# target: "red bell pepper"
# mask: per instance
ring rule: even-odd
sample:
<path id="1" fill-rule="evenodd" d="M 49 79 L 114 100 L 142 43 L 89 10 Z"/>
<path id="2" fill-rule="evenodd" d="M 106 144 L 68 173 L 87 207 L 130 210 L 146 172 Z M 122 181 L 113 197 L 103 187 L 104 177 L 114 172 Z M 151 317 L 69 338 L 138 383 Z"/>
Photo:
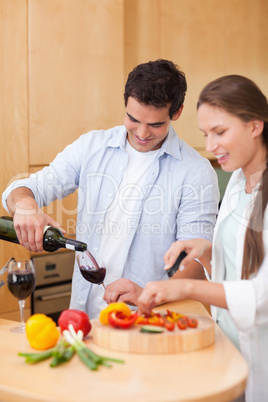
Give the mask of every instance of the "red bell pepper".
<path id="1" fill-rule="evenodd" d="M 85 312 L 77 310 L 68 309 L 63 311 L 62 311 L 59 317 L 58 322 L 60 329 L 62 334 L 64 330 L 69 330 L 68 325 L 72 324 L 76 333 L 78 330 L 82 330 L 84 335 L 84 337 L 89 333 L 91 329 L 91 325 L 89 317 Z"/>
<path id="2" fill-rule="evenodd" d="M 135 322 L 138 316 L 138 314 L 136 313 L 131 313 L 131 315 L 130 316 L 126 316 L 125 314 L 120 311 L 111 311 L 108 316 L 108 320 L 110 325 L 116 328 L 127 329 L 131 327 Z"/>

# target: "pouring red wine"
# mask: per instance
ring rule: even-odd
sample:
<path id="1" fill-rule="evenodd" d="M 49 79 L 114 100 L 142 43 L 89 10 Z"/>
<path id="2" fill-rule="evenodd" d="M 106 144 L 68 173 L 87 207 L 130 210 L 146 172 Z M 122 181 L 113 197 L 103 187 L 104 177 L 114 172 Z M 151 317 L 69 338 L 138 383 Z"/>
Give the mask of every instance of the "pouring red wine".
<path id="1" fill-rule="evenodd" d="M 103 283 L 106 273 L 106 268 L 104 263 L 101 258 L 96 252 L 92 253 L 87 250 L 86 251 L 81 253 L 76 256 L 77 260 L 80 271 L 83 277 L 88 281 L 92 283 L 100 285 L 101 284 L 104 288 L 105 289 L 104 283 Z"/>

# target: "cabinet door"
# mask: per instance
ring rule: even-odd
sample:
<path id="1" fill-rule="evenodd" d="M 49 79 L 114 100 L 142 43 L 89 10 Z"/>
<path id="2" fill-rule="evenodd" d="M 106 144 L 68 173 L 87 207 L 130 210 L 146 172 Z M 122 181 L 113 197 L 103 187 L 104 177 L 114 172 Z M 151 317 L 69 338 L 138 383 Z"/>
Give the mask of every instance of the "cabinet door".
<path id="1" fill-rule="evenodd" d="M 7 184 L 13 179 L 18 172 L 28 172 L 28 126 L 27 119 L 28 115 L 27 110 L 28 103 L 27 90 L 27 0 L 1 0 L 0 3 L 0 115 L 0 141 L 1 157 L 0 180 L 0 187 L 2 191 L 6 188 Z M 6 282 L 7 273 L 0 277 L 5 281 L 5 285 L 0 288 L 0 315 L 4 317 L 17 317 L 19 320 L 19 312 L 18 301 L 9 291 Z M 0 269 L 12 256 L 18 259 L 22 259 L 29 258 L 29 252 L 21 246 L 0 240 Z M 7 214 L 1 204 L 0 209 L 0 216 Z M 27 300 L 27 306 L 29 311 L 29 300 Z"/>
<path id="2" fill-rule="evenodd" d="M 267 50 L 268 36 L 268 26 L 267 22 L 268 8 L 268 0 L 262 0 L 201 0 L 125 0 L 125 29 L 126 35 L 125 50 L 127 70 L 139 63 L 158 58 L 172 59 L 185 73 L 188 84 L 184 109 L 181 116 L 174 124 L 177 134 L 188 143 L 200 151 L 205 149 L 203 134 L 199 131 L 196 110 L 196 104 L 201 90 L 208 82 L 224 74 L 239 74 L 247 76 L 252 79 L 265 91 L 268 85 L 268 54 Z"/>
<path id="3" fill-rule="evenodd" d="M 46 165 L 67 145 L 72 142 L 82 134 L 94 129 L 109 128 L 123 123 L 124 62 L 123 35 L 123 0 L 44 0 L 29 0 L 29 113 L 30 165 Z"/>

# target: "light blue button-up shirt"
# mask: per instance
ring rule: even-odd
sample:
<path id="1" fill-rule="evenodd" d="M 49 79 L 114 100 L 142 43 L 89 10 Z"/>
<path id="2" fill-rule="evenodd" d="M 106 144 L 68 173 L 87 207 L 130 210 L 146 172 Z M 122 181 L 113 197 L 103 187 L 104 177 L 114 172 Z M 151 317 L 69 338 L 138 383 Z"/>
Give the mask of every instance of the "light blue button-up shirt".
<path id="1" fill-rule="evenodd" d="M 201 157 L 199 153 L 177 137 L 174 129 L 170 127 L 169 133 L 161 148 L 160 152 L 151 167 L 135 201 L 129 222 L 127 244 L 121 249 L 119 243 L 118 248 L 124 262 L 123 276 L 143 287 L 148 281 L 168 279 L 163 267 L 163 256 L 173 242 L 179 239 L 204 238 L 211 240 L 218 210 L 219 193 L 216 173 L 207 159 Z M 78 189 L 77 223 L 76 230 L 77 239 L 86 242 L 89 250 L 99 250 L 106 210 L 113 201 L 126 169 L 128 161 L 128 155 L 126 151 L 126 127 L 118 126 L 108 130 L 91 131 L 83 135 L 63 150 L 49 166 L 25 179 L 12 183 L 3 194 L 3 205 L 7 209 L 6 198 L 14 188 L 26 185 L 33 193 L 40 208 L 57 199 L 61 199 Z M 81 275 L 77 266 L 75 266 L 72 287 L 71 308 L 84 309 L 88 302 L 91 286 L 97 286 L 86 281 Z M 92 319 L 98 315 L 98 311 L 91 311 L 89 306 L 87 311 Z"/>

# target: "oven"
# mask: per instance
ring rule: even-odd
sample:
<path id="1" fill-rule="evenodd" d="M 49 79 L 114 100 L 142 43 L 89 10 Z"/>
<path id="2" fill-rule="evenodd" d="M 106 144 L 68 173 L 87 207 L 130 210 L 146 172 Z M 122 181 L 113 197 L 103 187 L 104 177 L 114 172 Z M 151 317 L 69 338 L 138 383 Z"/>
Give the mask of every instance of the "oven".
<path id="1" fill-rule="evenodd" d="M 52 318 L 57 323 L 60 313 L 64 310 L 69 308 L 71 292 L 71 286 L 75 257 L 75 252 L 66 250 L 62 252 L 43 254 L 31 257 L 34 264 L 36 273 L 36 287 L 31 296 L 31 314 L 43 313 Z"/>

